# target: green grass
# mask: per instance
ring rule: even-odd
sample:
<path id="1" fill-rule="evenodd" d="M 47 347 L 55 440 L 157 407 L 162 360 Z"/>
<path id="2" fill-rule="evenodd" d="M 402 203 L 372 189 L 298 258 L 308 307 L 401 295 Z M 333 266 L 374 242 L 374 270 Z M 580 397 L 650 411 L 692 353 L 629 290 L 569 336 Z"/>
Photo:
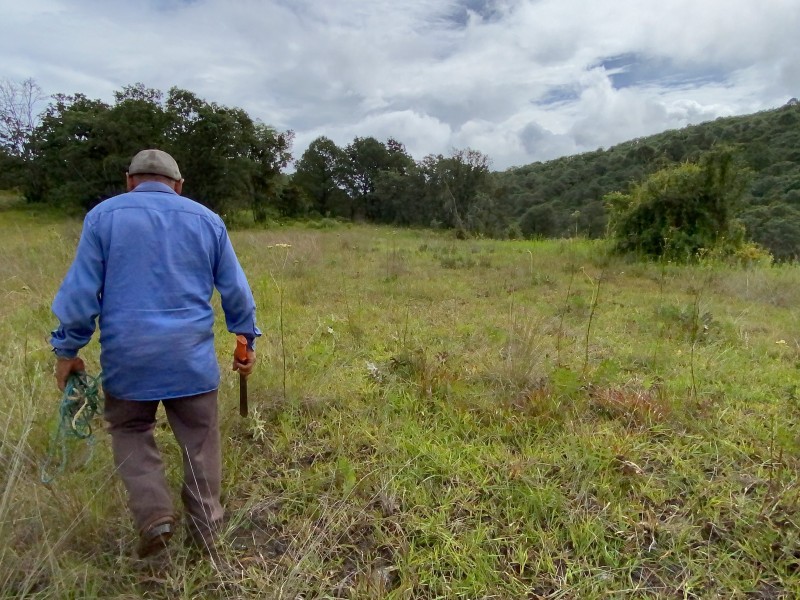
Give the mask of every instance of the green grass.
<path id="1" fill-rule="evenodd" d="M 54 324 L 48 307 L 74 252 L 81 223 L 38 215 L 12 203 L 0 207 L 0 280 L 2 288 L 0 418 L 0 596 L 35 598 L 796 598 L 800 592 L 800 444 L 798 392 L 800 273 L 795 266 L 744 269 L 715 264 L 688 267 L 638 263 L 608 257 L 605 243 L 577 240 L 533 242 L 459 241 L 442 234 L 356 226 L 233 232 L 233 240 L 256 297 L 264 336 L 258 346 L 260 365 L 250 381 L 251 419 L 238 418 L 236 378 L 226 371 L 221 385 L 228 525 L 221 561 L 196 560 L 176 542 L 165 560 L 149 565 L 131 558 L 135 535 L 125 510 L 123 490 L 112 474 L 108 435 L 101 430 L 93 457 L 83 467 L 84 447 L 75 445 L 69 470 L 47 486 L 39 478 L 58 404 L 46 334 Z M 177 496 L 180 456 L 167 428 L 158 430 Z M 219 319 L 217 333 L 219 360 L 227 365 L 234 343 Z M 95 342 L 82 352 L 92 373 L 99 369 Z"/>

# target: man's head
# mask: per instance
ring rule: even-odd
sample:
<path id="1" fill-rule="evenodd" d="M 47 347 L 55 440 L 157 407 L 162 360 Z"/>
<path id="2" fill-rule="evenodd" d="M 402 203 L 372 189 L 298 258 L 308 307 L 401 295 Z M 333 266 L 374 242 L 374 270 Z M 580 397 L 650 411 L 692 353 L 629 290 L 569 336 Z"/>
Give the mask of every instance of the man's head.
<path id="1" fill-rule="evenodd" d="M 157 149 L 148 149 L 141 151 L 134 156 L 130 164 L 127 174 L 127 188 L 129 192 L 144 181 L 155 181 L 163 183 L 172 188 L 176 193 L 181 194 L 183 181 L 177 164 L 173 157 L 167 153 Z"/>

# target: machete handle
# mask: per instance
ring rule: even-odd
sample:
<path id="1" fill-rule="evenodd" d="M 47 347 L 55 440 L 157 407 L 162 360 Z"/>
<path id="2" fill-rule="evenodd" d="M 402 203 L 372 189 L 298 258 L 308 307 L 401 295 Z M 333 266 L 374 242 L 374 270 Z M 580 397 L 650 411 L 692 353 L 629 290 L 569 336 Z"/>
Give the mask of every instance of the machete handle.
<path id="1" fill-rule="evenodd" d="M 241 335 L 236 335 L 236 346 L 234 356 L 238 361 L 243 363 L 247 361 L 247 340 L 245 336 Z"/>
<path id="2" fill-rule="evenodd" d="M 240 389 L 240 416 L 247 417 L 248 413 L 247 382 L 246 376 L 240 373 L 239 381 Z M 236 360 L 243 363 L 247 361 L 247 340 L 245 336 L 241 335 L 236 335 L 236 346 L 234 356 Z"/>

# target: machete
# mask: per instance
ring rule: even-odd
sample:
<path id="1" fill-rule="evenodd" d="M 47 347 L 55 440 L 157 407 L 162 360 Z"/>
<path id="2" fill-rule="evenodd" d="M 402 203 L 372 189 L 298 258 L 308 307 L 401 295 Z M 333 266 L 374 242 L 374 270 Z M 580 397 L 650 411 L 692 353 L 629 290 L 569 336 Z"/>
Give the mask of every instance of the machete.
<path id="1" fill-rule="evenodd" d="M 239 378 L 239 385 L 240 397 L 239 408 L 240 416 L 247 417 L 248 413 L 247 382 L 247 376 L 240 373 Z M 236 341 L 235 358 L 242 363 L 247 363 L 247 339 L 242 335 L 236 335 Z"/>

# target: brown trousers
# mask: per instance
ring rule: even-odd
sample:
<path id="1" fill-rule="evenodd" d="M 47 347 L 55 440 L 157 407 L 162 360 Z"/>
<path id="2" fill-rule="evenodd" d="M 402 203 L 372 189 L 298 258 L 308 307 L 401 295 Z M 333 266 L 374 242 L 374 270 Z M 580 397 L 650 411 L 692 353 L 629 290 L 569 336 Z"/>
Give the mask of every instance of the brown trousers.
<path id="1" fill-rule="evenodd" d="M 163 403 L 169 424 L 182 450 L 183 460 L 183 483 L 181 496 L 185 510 L 189 535 L 198 542 L 212 538 L 222 522 L 223 512 L 220 500 L 221 480 L 221 457 L 217 402 L 217 390 L 200 395 L 157 401 L 131 401 L 118 399 L 106 394 L 104 416 L 109 425 L 115 466 L 127 490 L 129 507 L 138 530 L 142 532 L 152 524 L 175 513 L 165 475 L 164 466 L 154 438 L 158 402 Z"/>

